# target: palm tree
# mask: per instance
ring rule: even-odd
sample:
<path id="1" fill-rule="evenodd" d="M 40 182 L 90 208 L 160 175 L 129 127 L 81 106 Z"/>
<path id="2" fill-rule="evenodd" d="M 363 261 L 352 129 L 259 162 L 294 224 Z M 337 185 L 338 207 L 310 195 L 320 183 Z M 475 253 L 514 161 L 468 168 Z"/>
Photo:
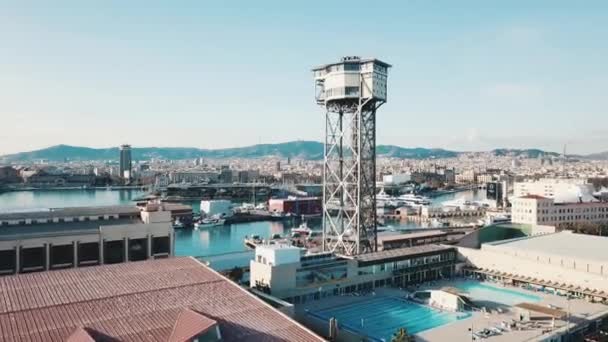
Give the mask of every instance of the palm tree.
<path id="1" fill-rule="evenodd" d="M 408 335 L 408 334 L 405 328 L 401 328 L 396 332 L 394 333 L 391 342 L 414 342 L 414 340 L 412 336 Z"/>

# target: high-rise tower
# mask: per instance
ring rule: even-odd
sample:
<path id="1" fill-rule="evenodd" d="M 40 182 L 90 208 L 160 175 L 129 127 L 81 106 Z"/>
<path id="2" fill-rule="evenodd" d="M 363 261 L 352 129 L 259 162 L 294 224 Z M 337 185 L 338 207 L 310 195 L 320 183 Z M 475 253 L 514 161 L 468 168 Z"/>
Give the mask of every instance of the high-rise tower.
<path id="1" fill-rule="evenodd" d="M 349 255 L 354 255 L 377 250 L 376 201 L 376 111 L 387 99 L 387 75 L 390 65 L 377 59 L 364 59 L 357 57 L 344 57 L 341 61 L 313 68 L 315 82 L 317 103 L 325 108 L 326 127 L 325 132 L 323 186 L 323 249 Z"/>
<path id="2" fill-rule="evenodd" d="M 120 146 L 120 164 L 119 169 L 120 173 L 120 177 L 127 179 L 131 179 L 132 165 L 131 146 L 126 144 Z"/>

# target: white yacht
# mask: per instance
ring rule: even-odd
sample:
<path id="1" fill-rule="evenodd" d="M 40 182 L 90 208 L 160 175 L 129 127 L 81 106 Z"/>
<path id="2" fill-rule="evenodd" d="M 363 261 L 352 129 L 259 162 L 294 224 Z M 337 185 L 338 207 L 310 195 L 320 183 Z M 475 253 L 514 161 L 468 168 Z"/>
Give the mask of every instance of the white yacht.
<path id="1" fill-rule="evenodd" d="M 206 228 L 224 225 L 226 220 L 224 218 L 216 217 L 211 217 L 209 218 L 205 218 L 194 224 L 194 229 Z"/>
<path id="2" fill-rule="evenodd" d="M 312 233 L 312 230 L 308 227 L 306 223 L 304 221 L 299 227 L 291 229 L 292 234 L 308 235 Z"/>
<path id="3" fill-rule="evenodd" d="M 376 202 L 378 207 L 397 207 L 401 206 L 405 204 L 404 202 L 399 200 L 399 198 L 392 196 L 386 193 L 383 190 L 376 194 Z"/>
<path id="4" fill-rule="evenodd" d="M 432 201 L 428 198 L 423 196 L 411 194 L 406 194 L 399 196 L 397 199 L 406 203 L 407 204 L 419 206 L 430 205 Z"/>

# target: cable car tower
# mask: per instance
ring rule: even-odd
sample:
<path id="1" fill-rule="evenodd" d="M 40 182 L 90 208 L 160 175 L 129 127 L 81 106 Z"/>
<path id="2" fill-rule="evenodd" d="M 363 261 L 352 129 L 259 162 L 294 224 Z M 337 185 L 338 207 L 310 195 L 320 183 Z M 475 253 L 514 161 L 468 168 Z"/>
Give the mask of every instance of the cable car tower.
<path id="1" fill-rule="evenodd" d="M 326 116 L 323 180 L 323 250 L 349 255 L 356 255 L 377 250 L 376 193 L 376 110 L 387 101 L 387 72 L 391 65 L 376 59 L 364 59 L 357 57 L 344 57 L 339 62 L 323 65 L 313 69 L 315 81 L 317 103 L 325 108 Z"/>

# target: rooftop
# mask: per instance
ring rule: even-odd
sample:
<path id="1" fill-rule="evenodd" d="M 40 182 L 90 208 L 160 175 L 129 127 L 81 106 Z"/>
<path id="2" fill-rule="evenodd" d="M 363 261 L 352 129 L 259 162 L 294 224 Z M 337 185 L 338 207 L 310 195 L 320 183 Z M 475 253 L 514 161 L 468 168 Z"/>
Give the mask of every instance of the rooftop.
<path id="1" fill-rule="evenodd" d="M 216 321 L 224 341 L 323 341 L 319 337 L 243 289 L 192 258 L 171 258 L 169 259 L 148 261 L 9 276 L 0 278 L 0 340 L 47 341 L 64 341 L 73 334 L 87 335 L 77 330 L 94 331 L 102 336 L 125 341 L 168 341 L 176 336 L 187 336 L 190 331 L 174 331 L 182 327 L 192 329 L 192 321 L 202 328 Z"/>
<path id="2" fill-rule="evenodd" d="M 140 210 L 137 206 L 127 205 L 118 205 L 116 206 L 77 207 L 61 208 L 55 208 L 44 211 L 20 212 L 16 212 L 0 213 L 0 220 L 13 220 L 36 219 L 55 218 L 68 217 L 89 216 L 114 215 L 119 214 L 135 214 L 139 215 Z"/>
<path id="3" fill-rule="evenodd" d="M 0 227 L 0 240 L 8 240 L 34 238 L 40 237 L 68 235 L 78 234 L 97 233 L 102 226 L 109 226 L 131 224 L 143 224 L 139 219 L 114 219 L 110 220 L 81 221 L 71 222 L 48 223 L 29 225 L 17 225 Z"/>
<path id="4" fill-rule="evenodd" d="M 445 236 L 449 233 L 436 230 L 432 230 L 430 231 L 424 231 L 405 234 L 379 234 L 377 238 L 379 242 L 390 241 L 397 241 L 411 239 L 430 237 Z"/>
<path id="5" fill-rule="evenodd" d="M 385 67 L 391 67 L 393 66 L 389 64 L 380 60 L 373 58 L 367 58 L 351 57 L 349 58 L 345 57 L 340 60 L 340 61 L 332 63 L 317 66 L 312 69 L 313 71 L 325 69 L 326 68 L 333 65 L 338 65 L 348 63 L 357 63 L 362 64 L 370 62 L 373 62 L 377 64 L 381 65 Z"/>
<path id="6" fill-rule="evenodd" d="M 369 263 L 373 263 L 379 261 L 385 261 L 398 260 L 402 259 L 407 256 L 431 254 L 442 251 L 446 251 L 454 248 L 448 247 L 437 245 L 423 245 L 419 246 L 393 249 L 370 253 L 358 255 L 353 257 L 355 259 L 364 264 Z"/>
<path id="7" fill-rule="evenodd" d="M 510 240 L 502 241 L 491 243 L 492 245 L 525 251 L 529 253 L 532 252 L 555 255 L 576 259 L 580 259 L 593 260 L 608 263 L 608 237 L 604 237 L 591 235 L 573 233 L 569 231 L 563 231 L 563 232 Z"/>

